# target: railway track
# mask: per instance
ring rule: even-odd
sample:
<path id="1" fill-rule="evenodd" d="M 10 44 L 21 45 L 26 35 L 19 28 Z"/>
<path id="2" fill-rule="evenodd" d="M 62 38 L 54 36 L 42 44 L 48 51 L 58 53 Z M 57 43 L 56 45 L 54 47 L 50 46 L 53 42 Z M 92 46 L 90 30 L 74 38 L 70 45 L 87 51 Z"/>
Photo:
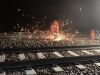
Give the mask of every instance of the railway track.
<path id="1" fill-rule="evenodd" d="M 17 53 L 8 53 L 10 54 L 6 53 L 8 54 L 1 53 L 1 56 L 5 57 L 4 58 L 4 62 L 11 62 L 16 61 L 31 60 L 36 60 L 43 59 L 58 58 L 62 58 L 73 57 L 88 56 L 94 56 L 98 55 L 99 57 L 100 53 L 100 49 L 83 49 L 79 50 L 75 49 L 76 50 L 71 49 L 73 50 L 67 49 L 69 50 L 64 50 L 56 51 L 58 50 L 48 51 L 41 51 L 41 52 L 38 50 L 39 51 L 35 51 L 27 53 L 21 52 L 21 51 Z"/>
<path id="2" fill-rule="evenodd" d="M 0 70 L 0 74 L 5 75 L 99 75 L 100 73 L 100 60 L 98 61 L 94 61 L 80 62 L 69 63 L 57 64 L 52 64 L 40 66 L 31 66 L 30 68 L 30 66 L 18 68 L 10 69 L 4 69 Z"/>
<path id="3" fill-rule="evenodd" d="M 95 60 L 99 60 L 100 58 L 99 59 L 100 55 L 100 46 L 98 45 L 92 45 L 90 46 L 76 46 L 60 47 L 50 47 L 46 48 L 48 47 L 40 48 L 26 48 L 25 50 L 23 49 L 3 49 L 1 50 L 0 59 L 0 68 L 4 69 L 5 68 L 23 67 L 26 66 L 34 66 L 43 65 L 57 63 L 64 63 L 69 62 L 82 61 Z"/>
<path id="4" fill-rule="evenodd" d="M 37 48 L 33 48 L 17 49 L 1 49 L 0 52 L 0 69 L 5 69 L 3 70 L 7 69 L 11 69 L 24 67 L 31 66 L 40 66 L 40 67 L 44 65 L 55 64 L 67 63 L 76 62 L 81 62 L 79 61 L 83 62 L 85 61 L 98 60 L 96 61 L 100 60 L 100 45 L 92 45 L 88 46 L 68 46 L 64 47 L 66 46 L 62 47 L 47 47 Z M 51 73 L 49 74 L 55 75 L 59 75 L 59 73 Z M 70 75 L 66 73 L 66 72 L 65 73 L 61 73 L 62 75 L 66 74 L 64 75 Z M 21 74 L 18 75 L 24 75 L 24 72 L 21 71 Z M 37 74 L 40 75 L 47 75 L 43 73 L 39 73 L 41 74 Z M 37 71 L 35 67 L 34 69 L 36 71 Z M 9 72 L 6 70 L 7 73 Z M 19 69 L 18 71 L 20 71 Z M 9 75 L 9 74 L 6 74 L 8 75 Z"/>

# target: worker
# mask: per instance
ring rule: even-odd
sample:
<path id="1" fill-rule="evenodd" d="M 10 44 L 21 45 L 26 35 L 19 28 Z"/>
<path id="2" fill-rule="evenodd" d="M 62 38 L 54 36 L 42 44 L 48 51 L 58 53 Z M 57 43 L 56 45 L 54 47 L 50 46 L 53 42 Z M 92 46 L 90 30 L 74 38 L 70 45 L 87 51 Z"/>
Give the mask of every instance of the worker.
<path id="1" fill-rule="evenodd" d="M 51 33 L 52 35 L 60 33 L 59 32 L 59 24 L 56 20 L 54 21 L 53 22 L 51 26 Z"/>
<path id="2" fill-rule="evenodd" d="M 93 29 L 91 32 L 91 40 L 94 40 L 95 36 L 95 33 Z"/>

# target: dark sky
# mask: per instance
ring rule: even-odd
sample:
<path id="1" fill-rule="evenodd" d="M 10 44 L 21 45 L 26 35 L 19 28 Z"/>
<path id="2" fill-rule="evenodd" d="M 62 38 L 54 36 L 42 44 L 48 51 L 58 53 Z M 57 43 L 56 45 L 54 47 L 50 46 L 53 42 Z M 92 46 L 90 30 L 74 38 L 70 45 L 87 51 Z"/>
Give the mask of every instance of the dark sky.
<path id="1" fill-rule="evenodd" d="M 99 6 L 100 0 L 0 0 L 0 27 L 2 27 L 2 30 L 5 31 L 17 31 L 12 27 L 17 26 L 18 22 L 19 24 L 19 25 L 30 29 L 37 24 L 34 23 L 36 22 L 40 22 L 40 25 L 38 26 L 43 25 L 45 24 L 40 21 L 43 20 L 46 22 L 46 25 L 39 29 L 49 29 L 50 25 L 51 24 L 53 20 L 66 21 L 68 19 L 69 21 L 73 21 L 73 23 L 68 25 L 63 28 L 66 29 L 69 27 L 73 29 L 73 30 L 86 31 L 90 31 L 92 29 L 99 29 L 100 27 L 100 10 L 100 4 Z M 80 12 L 80 7 L 83 10 L 81 11 Z M 32 15 L 35 18 L 33 19 L 32 20 Z M 18 9 L 21 9 L 21 11 L 18 11 Z M 27 24 L 29 24 L 29 27 L 27 27 Z M 44 18 L 47 17 L 46 19 Z M 24 13 L 24 17 L 23 15 Z"/>

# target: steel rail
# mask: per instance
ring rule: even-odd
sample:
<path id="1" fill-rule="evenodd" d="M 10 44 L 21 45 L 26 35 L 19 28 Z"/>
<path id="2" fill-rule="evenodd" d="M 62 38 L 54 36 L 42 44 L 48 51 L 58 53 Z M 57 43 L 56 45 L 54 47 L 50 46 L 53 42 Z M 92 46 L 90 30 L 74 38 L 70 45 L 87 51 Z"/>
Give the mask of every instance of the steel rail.
<path id="1" fill-rule="evenodd" d="M 73 62 L 86 61 L 96 60 L 100 60 L 100 55 L 95 55 L 97 56 L 84 56 L 76 57 L 72 57 L 58 58 L 45 59 L 33 60 L 22 61 L 10 62 L 1 62 L 0 65 L 0 69 L 14 68 L 17 68 L 31 66 L 40 66 L 45 65 L 54 64 L 67 63 Z"/>
<path id="2" fill-rule="evenodd" d="M 38 50 L 41 51 L 52 51 L 56 50 L 57 52 L 57 50 L 61 51 L 61 50 L 74 49 L 72 50 L 79 49 L 90 49 L 94 48 L 92 49 L 96 48 L 100 48 L 100 45 L 85 45 L 83 46 L 61 46 L 53 47 L 55 46 L 49 47 L 37 47 L 23 48 L 14 48 L 10 49 L 12 48 L 4 49 L 0 49 L 0 52 L 9 53 L 16 53 L 20 51 L 25 52 L 33 52 Z"/>

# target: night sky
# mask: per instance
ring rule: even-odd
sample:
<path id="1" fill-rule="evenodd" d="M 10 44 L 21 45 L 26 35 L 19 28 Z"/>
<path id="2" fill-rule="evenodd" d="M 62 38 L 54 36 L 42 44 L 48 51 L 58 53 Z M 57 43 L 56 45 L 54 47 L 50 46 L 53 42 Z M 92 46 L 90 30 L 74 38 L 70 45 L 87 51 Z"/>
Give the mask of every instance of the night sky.
<path id="1" fill-rule="evenodd" d="M 39 30 L 45 30 L 50 29 L 50 25 L 52 24 L 53 20 L 58 20 L 60 22 L 66 22 L 67 19 L 69 21 L 69 24 L 63 27 L 65 28 L 62 29 L 66 29 L 70 28 L 74 31 L 77 30 L 81 32 L 88 32 L 93 29 L 100 29 L 100 0 L 11 0 L 0 0 L 0 30 L 3 31 L 20 31 L 21 27 L 29 29 L 31 31 L 37 29 L 36 26 L 37 25 Z M 17 25 L 21 26 L 19 27 L 19 29 Z M 72 22 L 71 24 L 70 22 L 71 20 Z M 33 29 L 31 28 L 34 27 Z"/>

